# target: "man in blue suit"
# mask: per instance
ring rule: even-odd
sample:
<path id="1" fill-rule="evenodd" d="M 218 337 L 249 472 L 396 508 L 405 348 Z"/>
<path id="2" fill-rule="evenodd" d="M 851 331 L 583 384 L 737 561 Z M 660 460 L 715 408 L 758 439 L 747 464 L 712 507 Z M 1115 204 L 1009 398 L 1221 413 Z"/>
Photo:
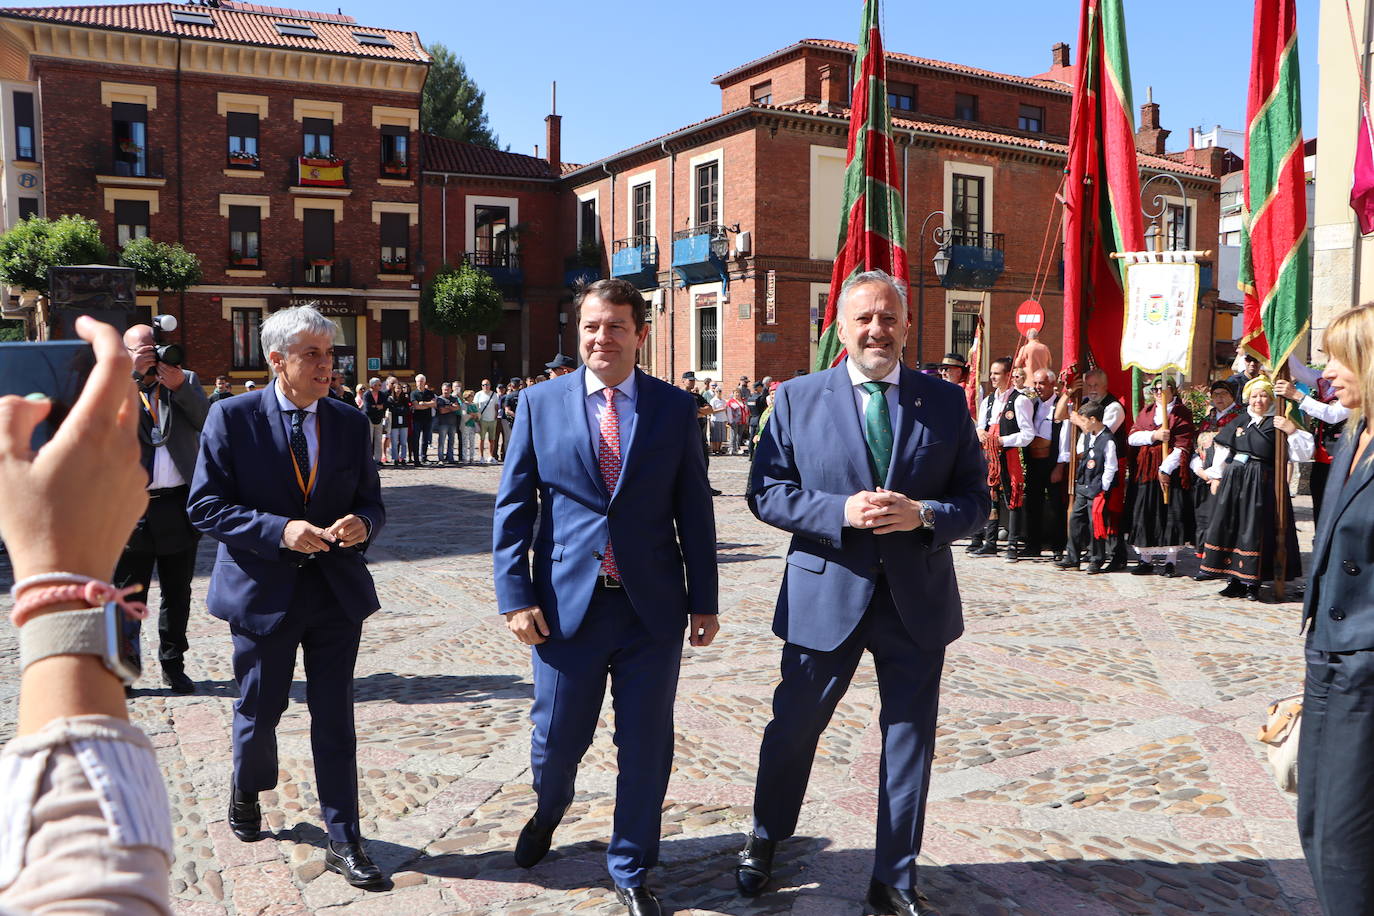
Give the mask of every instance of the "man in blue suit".
<path id="1" fill-rule="evenodd" d="M 875 863 L 865 912 L 911 916 L 937 913 L 916 885 L 916 860 L 920 849 L 945 646 L 962 635 L 962 613 L 949 544 L 982 526 L 990 509 L 985 462 L 960 388 L 904 367 L 899 360 L 908 325 L 905 290 L 884 272 L 858 273 L 844 288 L 837 304 L 838 334 L 849 356 L 841 366 L 782 384 L 758 447 L 749 480 L 748 504 L 759 519 L 793 534 L 774 620 L 774 633 L 783 640 L 782 674 L 760 750 L 753 827 L 735 873 L 741 894 L 757 896 L 770 880 L 776 843 L 794 834 L 817 743 L 866 649 L 874 656 L 882 705 L 880 723 L 883 739 Z"/>
<path id="2" fill-rule="evenodd" d="M 362 551 L 379 532 L 385 519 L 366 415 L 329 397 L 335 325 L 311 307 L 277 311 L 262 324 L 262 346 L 276 379 L 262 390 L 216 403 L 208 416 L 189 498 L 189 518 L 198 529 L 220 541 L 206 603 L 212 615 L 229 622 L 234 650 L 234 673 L 240 696 L 235 704 L 229 825 L 246 843 L 260 839 L 261 815 L 258 793 L 276 786 L 278 767 L 275 727 L 287 707 L 297 649 L 303 648 L 318 796 L 329 836 L 324 863 L 358 888 L 384 889 L 385 878 L 363 849 L 359 828 L 353 700 L 353 673 L 364 619 L 380 605 Z"/>
<path id="3" fill-rule="evenodd" d="M 646 871 L 657 863 L 663 802 L 670 773 L 674 746 L 673 711 L 685 626 L 692 646 L 709 646 L 717 631 L 717 576 L 714 514 L 693 397 L 636 369 L 635 358 L 648 333 L 646 303 L 634 286 L 622 280 L 601 280 L 586 287 L 578 304 L 581 370 L 524 391 L 512 430 L 494 516 L 493 550 L 498 607 L 515 637 L 533 647 L 534 689 L 531 765 L 538 806 L 516 842 L 515 862 L 528 869 L 550 849 L 552 834 L 573 798 L 577 765 L 593 739 L 609 672 L 614 705 L 618 767 L 616 812 L 606 859 L 619 899 L 631 916 L 659 916 L 659 902 L 645 886 Z"/>

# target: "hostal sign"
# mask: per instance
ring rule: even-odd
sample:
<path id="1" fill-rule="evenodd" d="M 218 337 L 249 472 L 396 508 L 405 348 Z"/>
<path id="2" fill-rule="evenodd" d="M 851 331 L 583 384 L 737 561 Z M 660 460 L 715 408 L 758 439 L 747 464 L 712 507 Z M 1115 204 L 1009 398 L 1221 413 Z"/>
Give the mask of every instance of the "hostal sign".
<path id="1" fill-rule="evenodd" d="M 278 308 L 309 306 L 314 308 L 326 316 L 350 316 L 362 313 L 360 297 L 327 297 L 287 296 L 279 300 Z"/>

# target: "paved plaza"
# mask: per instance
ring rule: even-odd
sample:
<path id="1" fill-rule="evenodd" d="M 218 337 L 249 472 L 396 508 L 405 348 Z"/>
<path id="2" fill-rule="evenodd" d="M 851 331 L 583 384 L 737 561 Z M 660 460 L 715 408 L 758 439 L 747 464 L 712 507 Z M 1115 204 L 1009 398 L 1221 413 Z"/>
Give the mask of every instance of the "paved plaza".
<path id="1" fill-rule="evenodd" d="M 1215 583 L 1060 572 L 1046 560 L 1010 563 L 955 553 L 969 632 L 946 653 L 939 737 L 924 846 L 922 881 L 947 916 L 1165 914 L 1319 914 L 1296 835 L 1292 798 L 1275 789 L 1253 735 L 1267 703 L 1302 687 L 1300 605 L 1221 600 Z M 543 863 L 528 872 L 513 866 L 510 849 L 534 805 L 528 766 L 530 661 L 495 613 L 489 556 L 491 514 L 499 467 L 382 471 L 389 521 L 370 557 L 384 607 L 365 624 L 356 682 L 362 827 L 377 864 L 395 873 L 395 890 L 367 895 L 324 870 L 302 679 L 280 727 L 281 782 L 263 797 L 269 837 L 253 845 L 234 840 L 225 822 L 233 688 L 227 626 L 203 611 L 213 543 L 202 544 L 186 670 L 203 685 L 199 697 L 172 697 L 157 681 L 155 647 L 144 652 L 152 674 L 131 703 L 133 719 L 153 737 L 172 801 L 178 855 L 171 878 L 177 912 L 191 916 L 322 913 L 538 916 L 619 913 L 603 864 L 614 799 L 615 750 L 605 727 L 582 764 L 578 796 Z M 857 916 L 871 865 L 879 758 L 878 699 L 872 664 L 862 666 L 818 750 L 797 837 L 780 846 L 777 889 L 749 902 L 733 892 L 733 857 L 748 829 L 756 756 L 778 670 L 780 644 L 769 629 L 787 538 L 755 520 L 744 504 L 745 459 L 712 461 L 720 551 L 722 631 L 713 647 L 687 650 L 678 693 L 676 764 L 665 804 L 662 861 L 650 878 L 673 914 Z M 0 739 L 13 734 L 17 680 L 14 630 L 0 630 Z M 1311 520 L 1303 497 L 1298 509 L 1302 542 L 1310 546 Z"/>

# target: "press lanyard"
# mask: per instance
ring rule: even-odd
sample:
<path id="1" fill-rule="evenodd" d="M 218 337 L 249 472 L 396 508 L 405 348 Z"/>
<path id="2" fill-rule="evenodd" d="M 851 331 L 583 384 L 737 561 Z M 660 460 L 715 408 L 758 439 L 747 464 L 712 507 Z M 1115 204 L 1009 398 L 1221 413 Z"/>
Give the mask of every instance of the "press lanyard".
<path id="1" fill-rule="evenodd" d="M 307 505 L 317 477 L 319 456 L 317 446 L 317 453 L 311 464 L 308 481 L 304 478 L 302 470 L 294 451 L 289 449 L 292 458 L 293 468 L 298 486 L 302 493 L 304 501 Z M 304 436 L 304 417 L 302 423 L 302 433 Z M 317 416 L 317 440 L 318 438 L 318 414 Z"/>
<path id="2" fill-rule="evenodd" d="M 159 417 L 160 400 L 157 394 L 160 386 L 155 384 L 151 390 L 155 395 L 150 399 L 147 392 L 140 388 L 139 393 L 143 405 L 150 415 L 152 422 L 152 429 L 150 435 L 151 442 L 156 448 L 165 444 L 167 423 L 170 418 L 169 413 L 164 413 Z"/>

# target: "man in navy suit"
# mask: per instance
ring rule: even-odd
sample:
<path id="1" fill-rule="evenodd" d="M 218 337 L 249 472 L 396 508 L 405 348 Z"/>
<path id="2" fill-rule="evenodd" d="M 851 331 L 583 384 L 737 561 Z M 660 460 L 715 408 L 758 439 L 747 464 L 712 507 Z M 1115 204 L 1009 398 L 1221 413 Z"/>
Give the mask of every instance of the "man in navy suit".
<path id="1" fill-rule="evenodd" d="M 233 776 L 229 812 L 230 828 L 244 842 L 260 839 L 261 816 L 257 793 L 274 788 L 279 777 L 275 728 L 287 706 L 297 649 L 303 649 L 318 795 L 329 838 L 324 863 L 355 886 L 380 890 L 387 882 L 363 849 L 359 828 L 353 700 L 353 673 L 364 619 L 379 608 L 378 598 L 361 552 L 380 531 L 385 518 L 366 414 L 329 397 L 335 325 L 311 307 L 277 311 L 262 324 L 262 351 L 266 353 L 276 380 L 261 390 L 216 403 L 208 416 L 189 499 L 189 518 L 198 529 L 220 541 L 206 603 L 211 614 L 230 623 L 235 679 L 239 689 L 233 725 Z"/>
<path id="2" fill-rule="evenodd" d="M 858 273 L 843 289 L 837 305 L 838 334 L 849 356 L 840 366 L 782 384 L 757 449 L 749 480 L 748 503 L 758 519 L 793 534 L 774 620 L 774 633 L 783 640 L 782 675 L 760 751 L 752 831 L 735 872 L 741 894 L 757 896 L 770 880 L 776 843 L 794 834 L 817 743 L 866 649 L 874 658 L 882 703 L 880 722 L 883 739 L 875 861 L 865 912 L 911 916 L 937 913 L 916 886 L 916 860 L 920 849 L 945 646 L 962 635 L 963 621 L 949 544 L 982 526 L 990 509 L 985 462 L 961 389 L 903 366 L 899 360 L 908 325 L 905 290 L 884 272 Z"/>
<path id="3" fill-rule="evenodd" d="M 516 842 L 515 862 L 528 869 L 548 853 L 553 832 L 573 798 L 577 765 L 593 739 L 609 672 L 614 705 L 618 767 L 616 812 L 606 859 L 618 898 L 632 916 L 659 916 L 659 902 L 644 885 L 647 870 L 657 864 L 662 808 L 674 753 L 673 709 L 685 627 L 692 646 L 709 646 L 717 631 L 717 576 L 714 514 L 693 397 L 636 369 L 636 353 L 647 337 L 646 303 L 634 286 L 622 280 L 602 280 L 588 286 L 578 301 L 581 370 L 523 391 L 512 430 L 494 516 L 493 550 L 498 607 L 515 637 L 533 647 L 534 689 L 531 765 L 538 806 Z"/>

